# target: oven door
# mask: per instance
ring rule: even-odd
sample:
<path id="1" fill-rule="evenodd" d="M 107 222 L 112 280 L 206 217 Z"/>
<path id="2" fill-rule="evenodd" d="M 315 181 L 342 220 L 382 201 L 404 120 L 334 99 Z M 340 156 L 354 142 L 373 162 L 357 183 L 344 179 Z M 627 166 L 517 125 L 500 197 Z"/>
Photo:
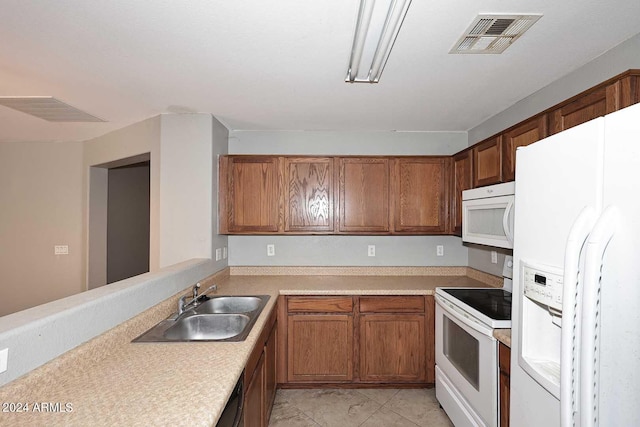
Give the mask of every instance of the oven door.
<path id="1" fill-rule="evenodd" d="M 458 402 L 458 408 L 443 406 L 452 419 L 465 417 L 465 425 L 481 425 L 496 427 L 498 422 L 498 403 L 497 344 L 491 328 L 481 323 L 437 294 L 436 296 L 436 363 L 438 370 L 445 378 L 443 384 L 449 394 L 448 398 L 449 402 Z M 436 392 L 440 391 L 436 383 Z"/>

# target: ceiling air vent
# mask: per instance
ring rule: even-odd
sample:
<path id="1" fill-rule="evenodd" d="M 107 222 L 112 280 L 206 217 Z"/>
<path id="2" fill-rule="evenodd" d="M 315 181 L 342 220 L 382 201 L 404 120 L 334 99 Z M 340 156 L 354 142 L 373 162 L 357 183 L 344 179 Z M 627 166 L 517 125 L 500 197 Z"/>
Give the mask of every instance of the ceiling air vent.
<path id="1" fill-rule="evenodd" d="M 500 54 L 537 21 L 542 16 L 541 14 L 529 15 L 486 15 L 482 14 L 477 16 L 465 32 L 465 33 L 456 43 L 449 53 L 454 54 Z"/>
<path id="2" fill-rule="evenodd" d="M 0 97 L 0 105 L 2 105 L 33 116 L 52 122 L 106 122 L 101 119 L 67 104 L 53 97 L 45 96 L 34 96 L 32 97 Z"/>

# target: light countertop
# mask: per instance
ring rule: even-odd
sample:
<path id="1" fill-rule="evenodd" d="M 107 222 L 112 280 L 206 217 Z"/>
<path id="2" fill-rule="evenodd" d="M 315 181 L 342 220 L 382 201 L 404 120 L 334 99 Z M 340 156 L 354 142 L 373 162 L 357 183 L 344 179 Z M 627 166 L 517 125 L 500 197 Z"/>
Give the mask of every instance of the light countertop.
<path id="1" fill-rule="evenodd" d="M 227 270 L 201 281 L 203 289 L 214 283 L 218 284 L 218 295 L 266 294 L 271 297 L 246 340 L 242 342 L 130 343 L 133 339 L 175 311 L 177 298 L 186 293 L 187 289 L 99 336 L 83 344 L 12 382 L 0 388 L 0 403 L 28 404 L 28 412 L 0 412 L 0 425 L 23 426 L 64 424 L 70 426 L 145 426 L 152 425 L 193 426 L 215 426 L 230 394 L 241 373 L 269 315 L 274 309 L 279 295 L 430 295 L 437 286 L 495 286 L 491 278 L 484 282 L 482 274 L 469 274 L 465 276 L 422 275 L 400 276 L 256 275 L 230 275 Z M 44 403 L 53 409 L 43 411 Z"/>
<path id="2" fill-rule="evenodd" d="M 510 348 L 511 346 L 511 329 L 495 329 L 493 332 L 493 336 L 500 342 L 504 344 L 508 347 Z"/>

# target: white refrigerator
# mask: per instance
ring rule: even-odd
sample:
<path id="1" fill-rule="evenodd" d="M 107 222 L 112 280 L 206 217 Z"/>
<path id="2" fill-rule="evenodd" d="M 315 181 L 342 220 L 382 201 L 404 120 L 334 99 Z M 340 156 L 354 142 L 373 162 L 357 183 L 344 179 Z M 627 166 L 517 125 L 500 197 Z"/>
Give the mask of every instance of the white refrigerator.
<path id="1" fill-rule="evenodd" d="M 552 136 L 517 151 L 512 325 L 511 396 L 511 425 L 515 427 L 596 426 L 640 426 L 640 105 L 635 105 Z"/>

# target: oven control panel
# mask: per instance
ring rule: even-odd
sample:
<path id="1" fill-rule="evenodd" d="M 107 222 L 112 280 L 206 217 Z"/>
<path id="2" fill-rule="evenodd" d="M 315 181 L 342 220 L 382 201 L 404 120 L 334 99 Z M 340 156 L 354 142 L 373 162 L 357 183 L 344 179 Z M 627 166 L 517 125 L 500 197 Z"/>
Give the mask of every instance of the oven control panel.
<path id="1" fill-rule="evenodd" d="M 539 303 L 561 312 L 562 308 L 563 280 L 563 270 L 558 268 L 549 266 L 529 263 L 523 261 L 521 270 L 524 295 L 533 300 Z"/>

